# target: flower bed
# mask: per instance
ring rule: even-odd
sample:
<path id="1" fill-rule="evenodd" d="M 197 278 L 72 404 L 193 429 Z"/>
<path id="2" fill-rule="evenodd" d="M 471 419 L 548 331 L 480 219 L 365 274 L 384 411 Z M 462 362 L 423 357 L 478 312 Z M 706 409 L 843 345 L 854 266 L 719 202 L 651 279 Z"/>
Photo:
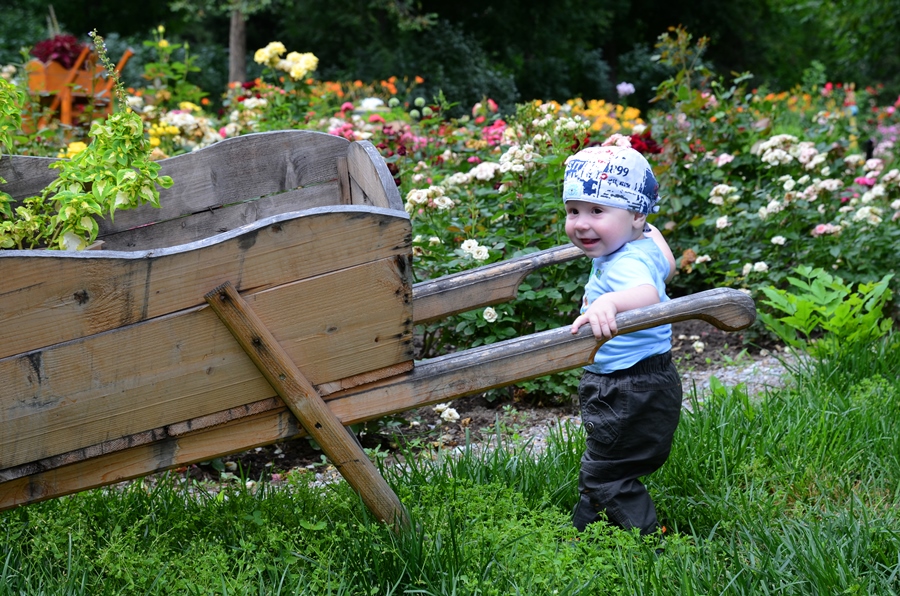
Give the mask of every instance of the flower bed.
<path id="1" fill-rule="evenodd" d="M 213 113 L 206 93 L 186 83 L 190 59 L 180 66 L 161 28 L 147 45 L 160 53 L 147 74 L 156 76 L 146 89 L 134 90 L 128 105 L 141 116 L 156 159 L 196 149 L 227 137 L 267 130 L 305 128 L 372 142 L 379 149 L 404 196 L 413 223 L 416 280 L 425 280 L 565 243 L 559 196 L 565 158 L 582 147 L 618 135 L 648 157 L 661 180 L 661 210 L 651 221 L 662 229 L 678 260 L 678 274 L 670 285 L 670 294 L 681 295 L 716 286 L 735 286 L 757 297 L 764 286 L 787 287 L 786 277 L 799 265 L 825 268 L 852 284 L 875 281 L 898 266 L 897 251 L 900 242 L 900 176 L 895 149 L 900 124 L 895 105 L 876 105 L 874 91 L 830 84 L 776 93 L 746 87 L 746 76 L 728 82 L 707 78 L 704 85 L 691 84 L 693 72 L 682 72 L 659 88 L 662 108 L 643 115 L 635 109 L 597 99 L 576 98 L 563 103 L 535 101 L 515 106 L 499 106 L 487 97 L 459 119 L 446 117 L 452 98 L 424 99 L 415 92 L 422 79 L 391 79 L 369 83 L 315 80 L 316 56 L 291 52 L 275 42 L 257 52 L 257 60 L 267 67 L 263 79 L 231 85 L 222 98 L 222 111 Z M 587 266 L 579 262 L 547 269 L 526 279 L 516 301 L 459 316 L 421 329 L 420 356 L 424 357 L 562 325 L 574 319 Z M 51 130 L 11 141 L 25 154 L 72 154 L 78 146 L 65 143 Z M 566 396 L 573 387 L 574 375 L 524 384 L 524 390 Z"/>

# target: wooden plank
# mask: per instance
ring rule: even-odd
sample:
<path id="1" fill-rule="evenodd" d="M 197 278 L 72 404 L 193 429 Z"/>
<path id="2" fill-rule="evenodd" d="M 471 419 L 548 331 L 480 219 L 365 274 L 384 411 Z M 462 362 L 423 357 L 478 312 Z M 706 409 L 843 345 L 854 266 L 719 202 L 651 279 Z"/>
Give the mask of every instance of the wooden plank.
<path id="1" fill-rule="evenodd" d="M 497 263 L 415 284 L 413 288 L 415 324 L 426 323 L 461 312 L 515 299 L 519 287 L 526 276 L 541 267 L 566 262 L 582 256 L 582 252 L 571 243 Z"/>
<path id="2" fill-rule="evenodd" d="M 284 409 L 284 404 L 279 397 L 273 397 L 176 423 L 109 440 L 104 442 L 24 464 L 0 470 L 0 483 L 115 452 L 147 444 L 170 437 L 177 437 L 271 410 Z M 320 384 L 316 388 L 319 395 L 323 396 L 408 372 L 413 369 L 413 361 L 407 361 L 402 363 L 346 378 L 336 382 Z"/>
<path id="3" fill-rule="evenodd" d="M 585 326 L 575 336 L 565 327 L 421 362 L 410 373 L 331 396 L 327 404 L 343 424 L 351 424 L 409 409 L 454 399 L 470 393 L 588 364 L 599 345 Z M 285 407 L 268 410 L 178 438 L 168 438 L 151 445 L 145 445 L 10 481 L 0 484 L 0 510 L 18 505 L 141 476 L 150 473 L 241 451 L 257 446 L 302 436 L 305 432 L 294 424 Z M 618 314 L 617 319 L 619 333 L 623 334 L 653 326 L 695 318 L 705 320 L 723 330 L 733 331 L 749 326 L 756 317 L 753 300 L 735 289 L 716 289 L 645 308 Z"/>
<path id="4" fill-rule="evenodd" d="M 259 415 L 238 420 L 233 424 L 203 430 L 181 437 L 168 437 L 157 442 L 111 453 L 92 459 L 14 479 L 0 484 L 0 511 L 17 506 L 144 476 L 155 470 L 171 469 L 192 462 L 207 461 L 216 457 L 268 444 L 274 436 L 293 437 L 305 433 L 289 410 L 282 406 L 280 410 L 265 412 Z M 220 454 L 210 457 L 210 453 Z"/>
<path id="5" fill-rule="evenodd" d="M 104 235 L 152 222 L 169 220 L 202 211 L 212 206 L 229 204 L 282 191 L 333 181 L 337 179 L 336 158 L 347 155 L 348 141 L 338 136 L 306 130 L 291 130 L 251 134 L 227 139 L 191 153 L 177 156 L 160 161 L 160 174 L 171 176 L 175 182 L 171 188 L 160 190 L 160 209 L 145 205 L 134 210 L 118 211 L 114 221 L 104 220 L 100 227 Z M 8 181 L 0 187 L 16 200 L 35 195 L 57 178 L 57 171 L 47 167 L 57 159 L 20 156 L 4 156 L 0 161 L 0 176 Z"/>
<path id="6" fill-rule="evenodd" d="M 410 226 L 406 213 L 356 206 L 336 206 L 275 216 L 199 242 L 155 251 L 125 252 L 103 251 L 72 252 L 54 251 L 0 251 L 0 358 L 105 331 L 202 304 L 202 296 L 210 289 L 230 279 L 242 291 L 259 290 L 373 260 L 410 254 Z"/>
<path id="7" fill-rule="evenodd" d="M 104 220 L 102 228 L 104 234 L 120 231 L 153 221 L 163 221 L 203 211 L 212 206 L 229 204 L 286 190 L 318 184 L 337 179 L 336 158 L 346 154 L 348 144 L 345 139 L 324 133 L 300 130 L 249 134 L 227 139 L 195 152 L 160 161 L 160 173 L 174 178 L 173 186 L 160 192 L 160 209 L 145 205 L 133 210 L 117 212 L 114 221 Z"/>
<path id="8" fill-rule="evenodd" d="M 348 167 L 348 162 L 346 157 L 338 157 L 337 160 L 338 183 L 340 192 L 340 204 L 352 204 L 350 185 L 350 179 Z"/>
<path id="9" fill-rule="evenodd" d="M 319 444 L 331 462 L 357 493 L 372 513 L 381 521 L 404 526 L 408 525 L 409 519 L 399 499 L 371 462 L 356 439 L 345 428 L 256 314 L 242 298 L 230 283 L 226 283 L 206 295 L 206 300 L 262 374 L 301 423 L 303 427 Z"/>
<path id="10" fill-rule="evenodd" d="M 208 307 L 201 306 L 0 361 L 0 375 L 5 387 L 0 399 L 0 469 L 14 466 L 272 397 L 272 390 Z M 247 300 L 312 383 L 325 383 L 412 360 L 412 331 L 409 271 L 404 257 L 391 257 L 246 295 Z"/>
<path id="11" fill-rule="evenodd" d="M 353 204 L 368 204 L 385 208 L 404 210 L 404 206 L 395 182 L 383 159 L 374 146 L 368 141 L 357 141 L 350 144 L 347 154 L 349 174 L 352 182 L 356 182 L 356 187 L 351 183 L 352 200 Z M 362 196 L 357 192 L 362 190 Z"/>
<path id="12" fill-rule="evenodd" d="M 104 236 L 105 250 L 122 250 L 127 251 L 163 248 L 196 242 L 239 227 L 251 224 L 257 220 L 279 214 L 339 204 L 338 182 L 334 181 L 255 199 L 204 211 L 180 218 L 142 226 Z"/>
<path id="13" fill-rule="evenodd" d="M 6 180 L 7 184 L 0 184 L 0 190 L 11 195 L 13 199 L 20 200 L 27 197 L 39 195 L 45 187 L 58 178 L 58 170 L 49 168 L 49 165 L 58 160 L 54 158 L 37 157 L 33 156 L 4 155 L 0 157 L 0 177 Z"/>

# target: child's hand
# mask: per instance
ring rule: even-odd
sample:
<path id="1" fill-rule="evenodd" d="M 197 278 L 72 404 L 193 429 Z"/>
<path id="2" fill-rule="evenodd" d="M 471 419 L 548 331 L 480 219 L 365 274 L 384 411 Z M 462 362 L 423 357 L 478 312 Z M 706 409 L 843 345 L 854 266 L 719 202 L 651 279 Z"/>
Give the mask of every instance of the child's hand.
<path id="1" fill-rule="evenodd" d="M 590 324 L 593 334 L 598 339 L 611 339 L 617 332 L 617 328 L 615 318 L 618 311 L 616 304 L 610 299 L 601 296 L 590 305 L 585 313 L 578 316 L 573 323 L 571 330 L 572 334 L 577 333 L 578 329 L 586 323 Z"/>

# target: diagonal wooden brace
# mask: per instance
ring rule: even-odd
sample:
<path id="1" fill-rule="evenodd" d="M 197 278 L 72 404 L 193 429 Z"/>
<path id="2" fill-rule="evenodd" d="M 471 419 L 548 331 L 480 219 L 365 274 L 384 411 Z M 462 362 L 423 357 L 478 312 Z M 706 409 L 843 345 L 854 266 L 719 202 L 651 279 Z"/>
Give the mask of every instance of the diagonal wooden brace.
<path id="1" fill-rule="evenodd" d="M 380 519 L 395 525 L 407 525 L 409 520 L 400 500 L 374 466 L 359 444 L 353 438 L 252 309 L 229 281 L 205 295 L 205 299 L 231 332 L 243 349 L 310 435 L 319 443 L 327 456 L 362 499 L 371 512 Z"/>

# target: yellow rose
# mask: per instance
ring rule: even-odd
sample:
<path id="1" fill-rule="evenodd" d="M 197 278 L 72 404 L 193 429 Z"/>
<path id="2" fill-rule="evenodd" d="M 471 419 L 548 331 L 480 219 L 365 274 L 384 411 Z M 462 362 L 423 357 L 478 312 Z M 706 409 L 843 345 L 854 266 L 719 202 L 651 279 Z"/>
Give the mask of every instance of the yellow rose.
<path id="1" fill-rule="evenodd" d="M 166 39 L 163 39 L 159 40 L 158 45 L 161 48 L 165 48 L 169 47 L 169 43 Z"/>

